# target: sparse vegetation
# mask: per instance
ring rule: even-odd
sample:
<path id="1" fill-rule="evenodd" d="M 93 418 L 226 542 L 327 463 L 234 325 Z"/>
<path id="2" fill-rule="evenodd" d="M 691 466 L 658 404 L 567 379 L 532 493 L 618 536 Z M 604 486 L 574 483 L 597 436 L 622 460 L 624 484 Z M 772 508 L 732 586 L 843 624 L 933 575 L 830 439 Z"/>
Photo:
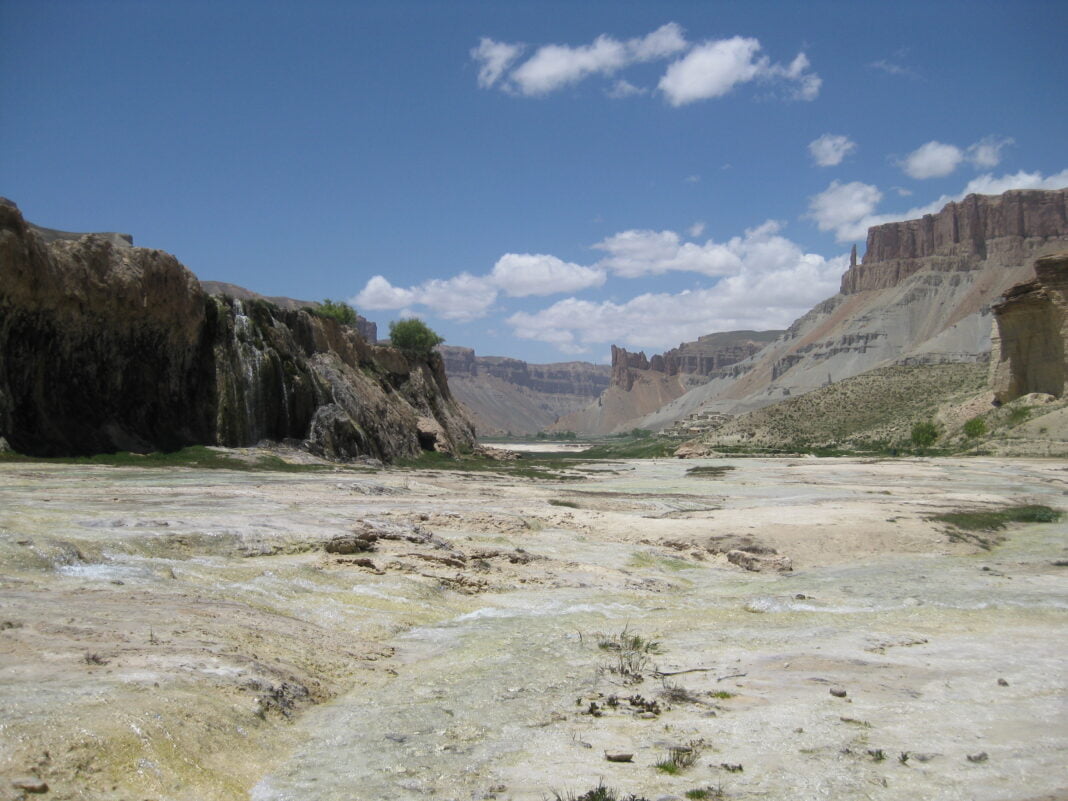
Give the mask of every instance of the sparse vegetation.
<path id="1" fill-rule="evenodd" d="M 562 794 L 557 791 L 553 791 L 554 801 L 649 801 L 644 796 L 640 797 L 632 794 L 620 795 L 614 790 L 605 786 L 602 781 L 597 787 L 579 795 L 569 791 Z"/>
<path id="2" fill-rule="evenodd" d="M 647 437 L 634 440 L 627 439 L 617 442 L 608 443 L 588 449 L 582 453 L 583 458 L 596 459 L 655 458 L 661 458 L 673 456 L 678 443 L 659 437 Z"/>
<path id="3" fill-rule="evenodd" d="M 1007 421 L 1010 426 L 1015 426 L 1026 422 L 1031 416 L 1032 407 L 1021 405 L 1011 409 L 1008 416 Z"/>
<path id="4" fill-rule="evenodd" d="M 687 475 L 712 478 L 718 478 L 735 469 L 733 465 L 706 465 L 704 466 L 697 466 L 690 468 L 686 471 Z"/>
<path id="5" fill-rule="evenodd" d="M 649 666 L 649 654 L 660 653 L 660 643 L 630 632 L 627 627 L 617 634 L 597 634 L 598 649 L 616 654 L 615 661 L 602 665 L 602 669 L 618 676 L 627 684 L 644 681 L 644 674 Z"/>
<path id="6" fill-rule="evenodd" d="M 706 799 L 722 799 L 726 797 L 722 786 L 713 787 L 708 785 L 707 787 L 694 788 L 683 793 L 687 799 L 691 799 L 695 801 L 702 801 Z"/>
<path id="7" fill-rule="evenodd" d="M 858 454 L 896 456 L 911 449 L 910 432 L 915 423 L 932 419 L 941 407 L 972 399 L 986 388 L 987 370 L 983 364 L 895 365 L 877 369 L 733 418 L 701 439 L 712 449 L 721 454 L 776 455 L 807 453 L 819 456 L 830 456 Z"/>
<path id="8" fill-rule="evenodd" d="M 657 762 L 654 766 L 658 771 L 672 775 L 676 775 L 695 765 L 700 754 L 701 741 L 691 741 L 688 745 L 669 748 L 668 757 Z"/>
<path id="9" fill-rule="evenodd" d="M 1002 529 L 1009 523 L 1047 523 L 1056 522 L 1061 519 L 1062 513 L 1045 505 L 1019 505 L 993 510 L 966 510 L 936 515 L 930 519 L 949 524 L 963 531 L 994 531 Z"/>
<path id="10" fill-rule="evenodd" d="M 558 499 L 549 499 L 547 504 L 554 506 L 576 509 L 580 508 L 577 503 L 570 501 Z"/>
<path id="11" fill-rule="evenodd" d="M 681 704 L 682 703 L 693 703 L 700 700 L 698 695 L 681 685 L 666 678 L 662 679 L 662 689 L 660 694 L 662 698 L 671 703 Z"/>

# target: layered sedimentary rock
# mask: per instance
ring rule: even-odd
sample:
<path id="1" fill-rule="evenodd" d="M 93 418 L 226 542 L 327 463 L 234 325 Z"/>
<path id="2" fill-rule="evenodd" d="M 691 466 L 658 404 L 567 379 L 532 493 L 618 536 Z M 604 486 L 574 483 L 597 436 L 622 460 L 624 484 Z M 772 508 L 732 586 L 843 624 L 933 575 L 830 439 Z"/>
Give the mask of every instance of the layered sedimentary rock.
<path id="1" fill-rule="evenodd" d="M 414 360 L 395 350 L 369 344 L 355 329 L 301 310 L 281 308 L 267 301 L 207 295 L 194 275 L 169 254 L 94 235 L 45 239 L 25 223 L 14 203 L 0 201 L 0 435 L 17 451 L 37 455 L 89 454 L 119 450 L 170 450 L 193 444 L 248 445 L 263 440 L 299 440 L 312 451 L 335 458 L 371 456 L 387 460 L 416 454 L 422 449 L 452 450 L 472 446 L 474 433 L 450 394 L 440 359 Z"/>
<path id="2" fill-rule="evenodd" d="M 703 384 L 715 376 L 728 375 L 731 367 L 756 353 L 783 332 L 730 331 L 707 335 L 650 358 L 643 352 L 633 353 L 612 345 L 611 384 L 596 402 L 557 421 L 551 428 L 558 431 L 571 430 L 585 434 L 606 434 L 638 427 L 638 420 L 684 395 L 688 389 Z"/>
<path id="3" fill-rule="evenodd" d="M 959 203 L 949 203 L 939 212 L 918 219 L 875 226 L 869 229 L 863 264 L 852 266 L 843 276 L 841 292 L 847 294 L 892 287 L 921 270 L 946 272 L 975 270 L 978 264 L 991 259 L 1004 264 L 1026 262 L 1032 257 L 1035 243 L 1062 236 L 1068 231 L 1068 190 L 1048 191 L 1012 190 L 998 196 L 969 195 Z"/>
<path id="4" fill-rule="evenodd" d="M 868 234 L 868 250 L 861 264 L 853 263 L 843 278 L 841 292 L 814 307 L 790 327 L 785 334 L 754 357 L 726 368 L 731 374 L 711 380 L 638 422 L 639 427 L 660 429 L 699 410 L 734 414 L 758 408 L 886 365 L 985 362 L 991 355 L 992 306 L 1010 286 L 1034 278 L 1034 259 L 1068 248 L 1068 189 L 1011 191 L 999 196 L 973 195 L 921 219 L 873 227 Z"/>
<path id="5" fill-rule="evenodd" d="M 558 418 L 584 406 L 597 397 L 610 383 L 610 370 L 609 366 L 578 362 L 531 364 L 513 358 L 476 356 L 474 349 L 452 346 L 439 346 L 452 393 L 467 409 L 479 433 L 485 435 L 532 434 L 542 430 Z"/>
<path id="6" fill-rule="evenodd" d="M 1041 393 L 1064 397 L 1068 388 L 1068 252 L 1061 252 L 1038 259 L 1035 263 L 1035 279 L 1015 286 L 1006 292 L 1002 301 L 994 306 L 995 327 L 991 360 L 991 383 L 996 399 L 1001 402 L 1008 402 L 1028 393 Z"/>

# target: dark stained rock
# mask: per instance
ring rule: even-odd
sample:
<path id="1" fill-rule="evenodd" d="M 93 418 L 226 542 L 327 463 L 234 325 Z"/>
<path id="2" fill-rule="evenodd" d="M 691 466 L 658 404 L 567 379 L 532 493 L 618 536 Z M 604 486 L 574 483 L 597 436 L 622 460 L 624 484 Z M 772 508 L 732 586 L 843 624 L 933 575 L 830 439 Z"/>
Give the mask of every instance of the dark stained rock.
<path id="1" fill-rule="evenodd" d="M 439 356 L 414 361 L 395 350 L 370 344 L 357 330 L 299 308 L 283 308 L 265 300 L 206 294 L 194 275 L 170 255 L 91 235 L 45 241 L 10 202 L 0 202 L 0 434 L 17 452 L 45 456 L 127 451 L 172 450 L 194 444 L 251 445 L 263 440 L 301 440 L 309 450 L 329 458 L 348 459 L 372 457 L 385 461 L 414 456 L 426 448 L 454 452 L 473 447 L 474 432 L 450 393 Z M 419 421 L 427 417 L 435 422 L 433 442 L 420 437 Z"/>

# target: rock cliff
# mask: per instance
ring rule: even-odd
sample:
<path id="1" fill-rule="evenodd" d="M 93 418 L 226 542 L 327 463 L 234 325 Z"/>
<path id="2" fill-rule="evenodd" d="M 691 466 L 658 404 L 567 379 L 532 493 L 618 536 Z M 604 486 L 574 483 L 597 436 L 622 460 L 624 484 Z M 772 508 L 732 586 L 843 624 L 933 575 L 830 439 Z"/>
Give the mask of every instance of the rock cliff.
<path id="1" fill-rule="evenodd" d="M 300 309 L 285 309 L 265 300 L 207 295 L 194 275 L 169 254 L 94 235 L 43 237 L 26 224 L 14 203 L 0 200 L 0 434 L 16 451 L 36 455 L 88 454 L 121 450 L 170 450 L 193 444 L 248 445 L 263 440 L 300 440 L 308 449 L 335 459 L 371 456 L 386 460 L 415 455 L 422 449 L 459 450 L 473 445 L 473 431 L 450 394 L 440 359 L 414 360 L 393 349 L 370 345 L 356 330 Z"/>
<path id="2" fill-rule="evenodd" d="M 1020 263 L 1030 261 L 1034 245 L 1050 238 L 1063 237 L 1068 230 L 1068 190 L 1047 191 L 1013 190 L 998 196 L 969 195 L 959 203 L 949 203 L 940 212 L 917 219 L 874 226 L 868 230 L 866 251 L 862 264 L 853 264 L 842 278 L 842 295 L 893 287 L 920 270 L 946 272 L 975 270 L 988 259 L 1003 263 Z"/>
<path id="3" fill-rule="evenodd" d="M 992 307 L 1011 286 L 1033 278 L 1036 258 L 1068 248 L 1068 189 L 1011 191 L 999 196 L 972 195 L 921 219 L 873 227 L 868 234 L 868 250 L 861 264 L 853 264 L 843 277 L 842 292 L 816 305 L 759 354 L 726 368 L 728 375 L 713 374 L 706 382 L 638 422 L 638 427 L 660 429 L 699 411 L 735 414 L 762 407 L 883 366 L 973 362 L 986 362 L 991 354 Z"/>
<path id="4" fill-rule="evenodd" d="M 584 434 L 605 434 L 640 427 L 639 420 L 681 397 L 691 388 L 705 383 L 713 377 L 729 375 L 733 365 L 753 355 L 780 335 L 782 331 L 731 331 L 706 335 L 695 341 L 681 343 L 678 347 L 649 358 L 644 352 L 633 353 L 612 345 L 611 384 L 593 404 L 560 418 L 550 429 L 559 431 L 571 430 Z"/>
<path id="5" fill-rule="evenodd" d="M 452 392 L 468 411 L 479 433 L 485 435 L 530 435 L 542 430 L 559 417 L 581 408 L 599 395 L 610 383 L 610 370 L 609 366 L 578 362 L 532 364 L 506 357 L 478 357 L 473 349 L 453 346 L 439 346 Z"/>
<path id="6" fill-rule="evenodd" d="M 1035 264 L 1035 279 L 1012 287 L 1001 302 L 993 306 L 996 327 L 993 338 L 990 381 L 996 399 L 1003 404 L 1029 393 L 1042 393 L 1064 398 L 1068 389 L 1068 252 L 1061 252 L 1038 259 Z"/>

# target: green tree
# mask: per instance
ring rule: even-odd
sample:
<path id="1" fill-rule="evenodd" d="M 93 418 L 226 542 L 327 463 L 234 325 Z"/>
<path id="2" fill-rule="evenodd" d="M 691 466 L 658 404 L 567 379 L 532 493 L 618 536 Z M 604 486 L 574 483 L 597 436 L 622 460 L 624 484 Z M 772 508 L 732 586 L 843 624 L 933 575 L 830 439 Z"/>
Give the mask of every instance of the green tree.
<path id="1" fill-rule="evenodd" d="M 355 311 L 349 304 L 342 301 L 335 301 L 328 298 L 322 301 L 316 311 L 319 315 L 331 318 L 342 324 L 353 326 L 357 323 L 357 315 Z"/>
<path id="2" fill-rule="evenodd" d="M 964 434 L 970 439 L 975 440 L 975 447 L 978 452 L 979 439 L 987 433 L 987 426 L 985 421 L 981 417 L 977 416 L 966 421 L 963 427 Z"/>
<path id="3" fill-rule="evenodd" d="M 411 354 L 422 357 L 429 356 L 435 346 L 444 342 L 444 338 L 440 336 L 419 319 L 411 318 L 404 320 L 390 322 L 389 326 L 391 342 L 393 346 Z"/>
<path id="4" fill-rule="evenodd" d="M 938 427 L 932 421 L 922 421 L 915 424 L 912 429 L 911 434 L 911 440 L 913 444 L 919 448 L 921 452 L 932 445 L 938 439 L 939 433 Z"/>

